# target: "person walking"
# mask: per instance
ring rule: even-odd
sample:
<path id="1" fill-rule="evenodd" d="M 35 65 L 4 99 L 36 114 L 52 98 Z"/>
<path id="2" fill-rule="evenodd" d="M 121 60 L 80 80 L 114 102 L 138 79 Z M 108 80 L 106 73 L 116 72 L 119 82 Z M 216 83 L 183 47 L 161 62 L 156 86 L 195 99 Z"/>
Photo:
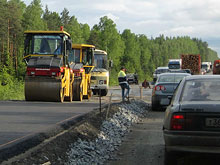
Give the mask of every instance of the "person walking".
<path id="1" fill-rule="evenodd" d="M 122 101 L 126 101 L 125 100 L 126 97 L 129 101 L 129 93 L 130 89 L 129 84 L 128 84 L 126 75 L 125 71 L 126 71 L 125 67 L 121 67 L 121 69 L 119 73 L 118 74 L 118 80 L 120 87 L 121 85 L 122 93 Z M 126 89 L 126 94 L 125 92 Z"/>

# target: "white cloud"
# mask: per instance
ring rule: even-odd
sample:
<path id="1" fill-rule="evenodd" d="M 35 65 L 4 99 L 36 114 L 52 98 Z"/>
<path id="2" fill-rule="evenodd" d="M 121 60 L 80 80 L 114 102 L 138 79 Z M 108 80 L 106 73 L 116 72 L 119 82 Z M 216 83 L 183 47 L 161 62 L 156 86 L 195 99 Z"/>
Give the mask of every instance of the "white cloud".
<path id="1" fill-rule="evenodd" d="M 40 0 L 45 8 L 46 3 L 50 11 L 54 11 L 61 13 L 64 8 L 69 9 L 70 15 L 75 15 L 79 22 L 84 23 L 88 23 L 91 27 L 95 24 L 99 23 L 100 18 L 106 15 L 114 21 L 119 29 L 118 30 L 122 31 L 125 29 L 129 29 L 137 34 L 146 34 L 148 37 L 153 36 L 155 37 L 161 34 L 170 36 L 185 35 L 198 38 L 205 38 L 216 37 L 220 38 L 220 31 L 219 33 L 220 25 L 220 0 L 134 0 L 109 0 L 111 1 L 95 0 L 92 1 L 88 0 L 82 0 L 78 1 L 74 0 L 64 0 L 60 1 L 56 0 Z M 26 4 L 30 4 L 30 0 L 25 0 Z"/>

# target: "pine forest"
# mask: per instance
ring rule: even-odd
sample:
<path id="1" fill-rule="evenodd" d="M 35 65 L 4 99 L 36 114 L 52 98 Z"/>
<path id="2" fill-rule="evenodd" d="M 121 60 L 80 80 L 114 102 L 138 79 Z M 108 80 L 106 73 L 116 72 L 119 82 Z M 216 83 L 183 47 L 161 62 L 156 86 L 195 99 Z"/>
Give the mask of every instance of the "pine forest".
<path id="1" fill-rule="evenodd" d="M 179 58 L 180 54 L 200 54 L 202 61 L 210 61 L 212 62 L 216 59 L 218 59 L 217 52 L 209 48 L 207 42 L 197 38 L 191 38 L 188 36 L 167 37 L 163 35 L 155 38 L 150 38 L 143 34 L 135 34 L 129 29 L 124 29 L 122 33 L 120 33 L 115 22 L 106 16 L 100 18 L 99 22 L 92 27 L 87 24 L 80 23 L 74 15 L 70 15 L 70 13 L 65 6 L 60 14 L 55 11 L 49 11 L 48 6 L 44 8 L 42 7 L 41 0 L 34 0 L 27 6 L 23 1 L 17 0 L 0 0 L 0 20 L 1 24 L 0 29 L 0 100 L 20 100 L 24 99 L 24 78 L 26 69 L 26 65 L 23 60 L 24 44 L 24 31 L 29 30 L 59 30 L 61 25 L 71 36 L 72 43 L 81 43 L 94 45 L 99 49 L 106 50 L 108 54 L 108 58 L 112 60 L 114 64 L 111 70 L 110 83 L 112 85 L 118 85 L 117 76 L 121 66 L 125 66 L 128 73 L 138 73 L 140 81 L 146 79 L 151 81 L 154 70 L 159 66 L 167 66 L 168 60 L 170 59 Z"/>

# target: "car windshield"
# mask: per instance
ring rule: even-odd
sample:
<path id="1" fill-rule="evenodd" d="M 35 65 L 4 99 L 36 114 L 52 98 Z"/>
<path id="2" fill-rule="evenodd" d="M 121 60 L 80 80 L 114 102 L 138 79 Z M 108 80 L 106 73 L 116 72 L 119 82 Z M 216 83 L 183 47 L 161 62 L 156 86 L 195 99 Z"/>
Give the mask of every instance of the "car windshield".
<path id="1" fill-rule="evenodd" d="M 103 54 L 96 54 L 94 55 L 95 59 L 95 67 L 98 68 L 108 69 L 107 66 L 107 55 Z"/>
<path id="2" fill-rule="evenodd" d="M 178 63 L 173 63 L 168 65 L 169 69 L 180 69 L 180 64 Z"/>
<path id="3" fill-rule="evenodd" d="M 68 57 L 69 62 L 80 63 L 80 49 L 75 49 L 73 48 L 70 52 L 69 56 Z"/>
<path id="4" fill-rule="evenodd" d="M 220 101 L 220 94 L 219 96 L 220 90 L 220 80 L 212 79 L 208 79 L 206 80 L 194 80 L 186 81 L 185 86 L 184 86 L 181 98 L 181 101 Z"/>
<path id="5" fill-rule="evenodd" d="M 32 45 L 33 52 L 31 53 L 36 54 L 53 54 L 58 55 L 62 54 L 62 38 L 60 36 L 46 35 L 35 35 L 33 38 L 33 47 Z"/>
<path id="6" fill-rule="evenodd" d="M 158 80 L 158 82 L 173 82 L 178 83 L 187 75 L 161 75 Z"/>

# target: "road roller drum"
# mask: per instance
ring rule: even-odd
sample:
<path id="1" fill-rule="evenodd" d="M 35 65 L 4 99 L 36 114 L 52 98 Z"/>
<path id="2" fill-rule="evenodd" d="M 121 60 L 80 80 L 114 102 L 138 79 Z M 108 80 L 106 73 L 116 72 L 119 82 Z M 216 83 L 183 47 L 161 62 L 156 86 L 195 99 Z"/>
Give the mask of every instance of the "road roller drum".
<path id="1" fill-rule="evenodd" d="M 52 101 L 63 102 L 64 97 L 62 85 L 61 80 L 53 78 L 47 77 L 26 77 L 25 80 L 25 99 L 28 101 Z"/>

